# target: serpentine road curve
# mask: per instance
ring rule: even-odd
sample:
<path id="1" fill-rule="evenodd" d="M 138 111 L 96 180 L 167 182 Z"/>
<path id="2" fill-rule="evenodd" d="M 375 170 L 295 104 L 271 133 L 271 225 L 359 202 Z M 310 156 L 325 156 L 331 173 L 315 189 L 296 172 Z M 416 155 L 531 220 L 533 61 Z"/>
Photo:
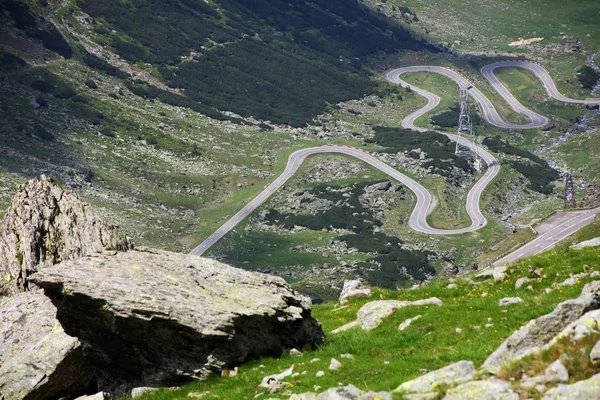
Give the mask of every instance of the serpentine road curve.
<path id="1" fill-rule="evenodd" d="M 468 192 L 466 203 L 466 210 L 472 221 L 470 227 L 448 230 L 433 228 L 427 222 L 426 218 L 435 204 L 435 198 L 425 187 L 366 152 L 349 146 L 325 146 L 303 149 L 295 152 L 290 156 L 284 172 L 224 224 L 192 251 L 191 255 L 201 255 L 250 214 L 286 183 L 297 171 L 309 155 L 327 153 L 338 153 L 351 156 L 365 162 L 408 187 L 417 196 L 416 204 L 410 216 L 409 227 L 418 232 L 436 235 L 448 235 L 472 232 L 484 227 L 488 222 L 481 212 L 479 204 L 482 193 L 498 173 L 500 169 L 499 163 L 488 151 L 461 137 L 461 144 L 474 151 L 476 147 L 481 157 L 488 166 L 485 173 Z M 462 85 L 470 86 L 469 94 L 480 105 L 484 118 L 491 124 L 506 129 L 530 129 L 543 127 L 550 122 L 547 118 L 524 107 L 508 90 L 493 73 L 495 69 L 505 67 L 519 67 L 532 71 L 540 80 L 549 95 L 558 100 L 571 103 L 591 104 L 600 103 L 600 99 L 573 100 L 561 94 L 545 69 L 537 64 L 521 61 L 506 61 L 488 65 L 482 68 L 482 74 L 494 88 L 513 109 L 527 117 L 528 124 L 514 124 L 503 120 L 488 98 L 469 81 L 457 72 L 448 68 L 435 66 L 416 66 L 394 69 L 386 74 L 386 78 L 390 81 L 409 88 L 429 100 L 426 106 L 411 114 L 402 121 L 402 127 L 419 131 L 427 131 L 414 125 L 416 119 L 434 109 L 440 102 L 439 96 L 411 85 L 399 78 L 403 74 L 411 72 L 431 72 L 443 75 Z M 455 135 L 444 134 L 455 141 Z"/>

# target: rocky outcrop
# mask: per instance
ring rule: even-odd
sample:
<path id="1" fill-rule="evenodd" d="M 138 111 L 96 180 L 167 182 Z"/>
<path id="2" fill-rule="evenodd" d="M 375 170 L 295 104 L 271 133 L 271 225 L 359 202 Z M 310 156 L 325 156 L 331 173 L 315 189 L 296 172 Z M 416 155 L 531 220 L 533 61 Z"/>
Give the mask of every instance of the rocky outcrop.
<path id="1" fill-rule="evenodd" d="M 448 390 L 444 400 L 519 400 L 519 395 L 511 389 L 510 382 L 493 379 L 487 379 L 489 380 L 474 381 L 468 382 Z"/>
<path id="2" fill-rule="evenodd" d="M 557 387 L 549 390 L 542 398 L 542 400 L 594 400 L 600 398 L 600 374 L 597 374 L 586 380 L 580 381 L 571 385 L 560 385 Z"/>
<path id="3" fill-rule="evenodd" d="M 600 237 L 599 237 L 588 240 L 587 240 L 571 246 L 569 247 L 572 249 L 578 250 L 587 247 L 595 247 L 600 246 Z"/>
<path id="4" fill-rule="evenodd" d="M 293 394 L 288 400 L 372 400 L 376 399 L 383 400 L 392 400 L 391 394 L 387 392 L 365 392 L 352 385 L 346 385 L 348 386 L 329 389 L 322 393 L 318 394 L 313 393 Z"/>
<path id="5" fill-rule="evenodd" d="M 560 303 L 551 313 L 540 317 L 530 322 L 512 335 L 495 351 L 485 361 L 482 368 L 494 374 L 498 373 L 502 367 L 514 361 L 539 351 L 542 347 L 548 344 L 573 322 L 577 320 L 589 311 L 600 308 L 600 281 L 595 281 L 585 285 L 581 294 L 578 298 Z"/>
<path id="6" fill-rule="evenodd" d="M 293 291 L 281 278 L 240 270 L 209 259 L 160 251 L 143 250 L 111 254 L 105 253 L 81 258 L 43 269 L 31 278 L 33 283 L 41 287 L 58 308 L 58 318 L 68 334 L 78 337 L 86 346 L 86 357 L 98 370 L 101 389 L 123 387 L 171 385 L 192 379 L 201 379 L 211 372 L 241 363 L 249 357 L 270 354 L 279 355 L 286 348 L 299 348 L 322 341 L 323 334 L 319 323 L 311 317 L 308 301 Z"/>
<path id="7" fill-rule="evenodd" d="M 361 281 L 357 280 L 350 280 L 344 282 L 343 288 L 339 298 L 339 303 L 343 305 L 347 303 L 350 298 L 356 298 L 367 297 L 371 296 L 372 292 L 370 289 L 365 287 Z"/>
<path id="8" fill-rule="evenodd" d="M 29 287 L 28 277 L 42 267 L 88 254 L 100 252 L 106 249 L 126 250 L 132 247 L 129 241 L 115 226 L 101 221 L 72 193 L 63 189 L 50 178 L 43 176 L 21 186 L 13 199 L 0 228 L 0 295 L 25 290 Z"/>
<path id="9" fill-rule="evenodd" d="M 357 314 L 357 321 L 363 330 L 371 330 L 377 327 L 382 321 L 396 310 L 404 307 L 415 306 L 425 306 L 430 305 L 441 306 L 443 305 L 442 301 L 434 297 L 428 299 L 413 301 L 383 300 L 370 302 L 361 307 Z"/>
<path id="10" fill-rule="evenodd" d="M 446 386 L 453 386 L 467 382 L 471 380 L 475 374 L 475 370 L 473 362 L 461 361 L 438 370 L 430 372 L 413 380 L 404 383 L 394 390 L 394 392 L 405 394 L 416 394 L 437 396 L 436 389 Z"/>
<path id="11" fill-rule="evenodd" d="M 40 292 L 27 292 L 0 299 L 0 398 L 8 400 L 19 399 L 37 400 L 61 397 L 68 394 L 73 395 L 84 394 L 88 389 L 95 390 L 94 371 L 84 358 L 80 341 L 66 334 L 56 318 L 56 309 L 48 298 Z"/>

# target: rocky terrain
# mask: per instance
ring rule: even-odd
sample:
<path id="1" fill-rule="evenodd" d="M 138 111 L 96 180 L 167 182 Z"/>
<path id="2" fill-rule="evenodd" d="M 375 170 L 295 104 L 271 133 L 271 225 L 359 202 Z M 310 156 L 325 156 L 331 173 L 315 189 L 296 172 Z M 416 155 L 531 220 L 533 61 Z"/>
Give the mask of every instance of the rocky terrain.
<path id="1" fill-rule="evenodd" d="M 130 394 L 132 388 L 143 386 L 173 385 L 196 379 L 205 379 L 211 373 L 234 367 L 252 357 L 281 354 L 284 350 L 318 344 L 323 338 L 321 327 L 311 316 L 310 303 L 279 278 L 240 270 L 209 259 L 150 249 L 132 250 L 132 245 L 116 228 L 94 217 L 90 210 L 69 191 L 65 191 L 49 178 L 41 177 L 22 186 L 13 201 L 1 229 L 0 270 L 7 289 L 0 300 L 0 393 L 4 399 L 69 399 L 102 391 L 114 394 Z"/>

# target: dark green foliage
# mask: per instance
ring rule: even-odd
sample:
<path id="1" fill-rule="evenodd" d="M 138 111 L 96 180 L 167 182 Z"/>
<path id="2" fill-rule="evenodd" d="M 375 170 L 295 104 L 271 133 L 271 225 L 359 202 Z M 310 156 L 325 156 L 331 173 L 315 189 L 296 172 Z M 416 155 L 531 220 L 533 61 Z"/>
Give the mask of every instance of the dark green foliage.
<path id="1" fill-rule="evenodd" d="M 368 9 L 357 0 L 313 0 L 298 2 L 279 0 L 221 0 L 216 2 L 219 8 L 202 0 L 129 0 L 77 0 L 80 7 L 93 17 L 103 20 L 118 32 L 110 41 L 112 47 L 123 57 L 134 62 L 141 61 L 159 66 L 159 71 L 171 86 L 185 89 L 186 97 L 203 104 L 204 109 L 230 110 L 242 115 L 298 126 L 302 126 L 327 109 L 327 105 L 373 93 L 378 87 L 363 67 L 361 58 L 383 51 L 397 51 L 403 49 L 434 49 L 424 42 L 414 39 L 407 30 Z M 202 53 L 193 61 L 181 63 L 181 56 L 188 56 L 193 51 Z M 214 46 L 214 42 L 226 44 Z"/>
<path id="2" fill-rule="evenodd" d="M 600 73 L 597 72 L 592 68 L 588 66 L 584 66 L 579 69 L 579 75 L 578 79 L 583 88 L 589 89 L 593 89 L 600 79 Z"/>
<path id="3" fill-rule="evenodd" d="M 448 110 L 440 113 L 434 116 L 430 119 L 432 123 L 438 126 L 448 128 L 457 127 L 460 113 L 460 109 L 459 105 L 455 105 Z M 471 116 L 473 125 L 480 125 L 482 122 L 481 118 L 476 113 L 472 113 Z"/>
<path id="4" fill-rule="evenodd" d="M 85 83 L 88 88 L 93 89 L 97 89 L 98 87 L 94 80 L 90 79 L 87 79 Z"/>
<path id="5" fill-rule="evenodd" d="M 545 161 L 543 165 L 532 163 L 526 163 L 515 161 L 511 161 L 510 164 L 513 168 L 526 177 L 531 182 L 528 186 L 530 189 L 543 194 L 551 194 L 553 190 L 551 183 L 560 177 L 559 173 L 555 170 L 549 167 Z"/>
<path id="6" fill-rule="evenodd" d="M 37 77 L 33 79 L 30 85 L 33 89 L 46 93 L 52 94 L 55 97 L 61 99 L 67 99 L 71 98 L 77 94 L 69 82 L 67 82 L 55 75 L 47 71 L 41 70 Z"/>
<path id="7" fill-rule="evenodd" d="M 33 134 L 43 140 L 50 141 L 55 139 L 54 135 L 49 131 L 43 127 L 39 125 L 37 125 L 34 129 Z"/>
<path id="8" fill-rule="evenodd" d="M 92 68 L 97 69 L 103 71 L 109 75 L 121 78 L 128 78 L 129 75 L 126 72 L 122 71 L 104 60 L 92 54 L 88 53 L 84 57 L 84 62 Z"/>
<path id="9" fill-rule="evenodd" d="M 494 137 L 487 137 L 483 140 L 482 144 L 488 147 L 491 151 L 496 153 L 501 152 L 509 155 L 513 155 L 518 156 L 523 158 L 527 158 L 536 163 L 542 165 L 546 165 L 545 161 L 529 151 L 518 148 L 508 143 L 501 140 L 499 136 Z"/>
<path id="10" fill-rule="evenodd" d="M 11 53 L 5 52 L 0 52 L 0 71 L 8 72 L 19 71 L 28 64 L 25 61 L 19 57 Z"/>
<path id="11" fill-rule="evenodd" d="M 45 98 L 41 96 L 37 96 L 36 99 L 36 101 L 40 108 L 47 108 L 48 104 L 48 102 Z"/>
<path id="12" fill-rule="evenodd" d="M 337 239 L 345 241 L 348 247 L 352 247 L 363 253 L 377 253 L 378 255 L 371 260 L 358 264 L 359 272 L 371 285 L 391 289 L 404 285 L 412 279 L 423 281 L 429 276 L 435 275 L 435 270 L 429 263 L 428 256 L 430 252 L 410 251 L 401 248 L 402 243 L 398 238 L 389 236 L 382 233 L 374 233 L 370 231 L 363 231 L 358 234 L 341 236 Z"/>
<path id="13" fill-rule="evenodd" d="M 55 89 L 55 85 L 50 82 L 44 80 L 38 79 L 31 83 L 31 88 L 46 93 L 50 93 L 54 91 Z"/>
<path id="14" fill-rule="evenodd" d="M 402 128 L 376 127 L 374 129 L 376 133 L 373 139 L 366 140 L 370 143 L 376 143 L 382 146 L 389 148 L 388 152 L 395 152 L 409 151 L 407 155 L 414 158 L 418 158 L 419 154 L 411 151 L 419 148 L 427 154 L 427 158 L 433 159 L 423 165 L 426 167 L 434 166 L 434 172 L 447 177 L 454 165 L 469 173 L 473 172 L 471 165 L 465 157 L 454 155 L 455 145 L 447 136 L 432 131 L 424 132 L 418 132 Z"/>
<path id="15" fill-rule="evenodd" d="M 39 40 L 48 49 L 57 53 L 66 58 L 72 57 L 72 49 L 68 43 L 57 29 L 51 24 L 36 16 L 31 13 L 25 4 L 12 0 L 4 0 L 0 5 L 9 15 L 17 28 L 22 30 L 32 38 Z"/>
<path id="16" fill-rule="evenodd" d="M 483 144 L 487 146 L 492 152 L 501 152 L 506 154 L 513 155 L 531 160 L 529 162 L 515 161 L 511 161 L 510 165 L 530 181 L 529 188 L 539 193 L 548 194 L 552 193 L 553 187 L 549 184 L 558 179 L 560 175 L 557 171 L 548 166 L 547 162 L 534 154 L 526 150 L 520 149 L 508 143 L 503 141 L 498 137 L 489 137 L 484 139 Z"/>

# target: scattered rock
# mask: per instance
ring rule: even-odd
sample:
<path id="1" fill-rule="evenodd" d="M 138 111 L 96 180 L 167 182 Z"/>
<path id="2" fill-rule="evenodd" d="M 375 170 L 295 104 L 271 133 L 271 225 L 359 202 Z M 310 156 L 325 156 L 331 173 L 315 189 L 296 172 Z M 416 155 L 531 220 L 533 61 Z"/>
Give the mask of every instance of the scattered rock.
<path id="1" fill-rule="evenodd" d="M 594 346 L 591 351 L 590 354 L 590 361 L 594 364 L 598 364 L 600 361 L 600 341 L 598 341 Z"/>
<path id="2" fill-rule="evenodd" d="M 520 288 L 525 284 L 530 282 L 532 280 L 526 277 L 522 277 L 518 279 L 517 280 L 515 283 L 515 289 L 519 289 Z"/>
<path id="3" fill-rule="evenodd" d="M 520 359 L 524 356 L 538 352 L 541 347 L 552 341 L 560 331 L 589 311 L 600 307 L 600 281 L 594 281 L 584 286 L 582 293 L 578 298 L 560 303 L 551 313 L 532 320 L 513 334 L 491 355 L 485 361 L 482 368 L 494 374 L 498 373 L 501 368 L 511 362 Z"/>
<path id="4" fill-rule="evenodd" d="M 136 398 L 140 397 L 145 394 L 151 392 L 157 391 L 158 390 L 157 388 L 147 387 L 138 387 L 131 390 L 131 397 L 135 399 Z"/>
<path id="5" fill-rule="evenodd" d="M 549 390 L 542 398 L 542 400 L 595 400 L 600 398 L 600 374 L 596 374 L 590 378 L 571 385 L 560 385 L 557 387 Z"/>
<path id="6" fill-rule="evenodd" d="M 566 279 L 566 280 L 559 284 L 559 286 L 572 286 L 578 283 L 579 283 L 579 281 L 587 276 L 587 273 L 579 273 L 581 274 L 576 274 Z"/>
<path id="7" fill-rule="evenodd" d="M 462 329 L 457 327 L 455 330 L 456 333 L 459 334 L 463 332 Z"/>
<path id="8" fill-rule="evenodd" d="M 493 379 L 487 379 L 489 380 L 474 381 L 468 382 L 448 390 L 444 400 L 519 400 L 519 395 L 512 390 L 509 382 Z"/>
<path id="9" fill-rule="evenodd" d="M 359 322 L 357 321 L 353 321 L 351 322 L 346 324 L 332 331 L 331 330 L 331 334 L 336 334 L 350 329 L 355 327 L 359 326 Z"/>
<path id="10" fill-rule="evenodd" d="M 471 380 L 475 373 L 474 362 L 461 361 L 438 370 L 430 372 L 413 380 L 404 383 L 394 390 L 394 392 L 401 393 L 426 393 L 435 392 L 439 386 L 453 385 L 457 385 Z"/>
<path id="11" fill-rule="evenodd" d="M 508 297 L 500 300 L 499 301 L 498 305 L 501 306 L 505 306 L 521 303 L 524 301 L 519 297 Z"/>
<path id="12" fill-rule="evenodd" d="M 351 354 L 341 354 L 340 356 L 341 358 L 350 359 L 354 359 L 354 356 Z"/>
<path id="13" fill-rule="evenodd" d="M 411 323 L 423 316 L 419 315 L 415 316 L 415 317 L 407 319 L 401 323 L 398 327 L 398 330 L 401 331 L 405 330 L 407 328 L 411 325 Z"/>
<path id="14" fill-rule="evenodd" d="M 578 250 L 586 247 L 595 247 L 600 246 L 600 236 L 596 238 L 585 241 L 583 241 L 577 244 L 570 246 L 571 250 L 572 249 Z"/>
<path id="15" fill-rule="evenodd" d="M 304 354 L 301 351 L 295 348 L 293 348 L 289 351 L 289 355 L 296 356 L 301 356 Z"/>
<path id="16" fill-rule="evenodd" d="M 13 399 L 46 399 L 57 398 L 64 393 L 77 394 L 89 393 L 98 390 L 93 370 L 83 356 L 82 345 L 78 339 L 67 335 L 56 318 L 56 309 L 52 302 L 39 291 L 31 291 L 0 299 L 0 398 Z"/>
<path id="17" fill-rule="evenodd" d="M 339 370 L 342 366 L 342 365 L 339 361 L 334 358 L 332 358 L 330 362 L 330 364 L 328 368 L 330 370 L 335 370 L 335 371 Z"/>
<path id="18" fill-rule="evenodd" d="M 503 281 L 506 275 L 506 271 L 507 267 L 505 266 L 498 266 L 500 267 L 488 268 L 486 269 L 480 273 L 475 276 L 475 279 L 483 280 L 487 279 L 492 278 L 496 281 Z"/>
<path id="19" fill-rule="evenodd" d="M 578 341 L 592 334 L 596 334 L 600 333 L 597 329 L 598 329 L 600 322 L 600 310 L 594 310 L 588 312 L 570 324 L 559 333 L 547 346 L 550 346 L 563 338 L 568 337 L 574 341 Z"/>
<path id="20" fill-rule="evenodd" d="M 8 294 L 29 289 L 29 276 L 43 267 L 82 256 L 101 252 L 108 249 L 117 250 L 129 250 L 132 246 L 130 242 L 115 226 L 107 224 L 100 220 L 72 193 L 63 189 L 53 180 L 44 175 L 21 185 L 5 215 L 4 220 L 0 228 L 0 259 L 0 296 L 3 292 Z"/>
<path id="21" fill-rule="evenodd" d="M 429 305 L 442 306 L 443 302 L 437 298 L 433 297 L 428 299 L 412 301 L 383 300 L 370 302 L 361 307 L 357 314 L 357 321 L 363 330 L 371 330 L 375 328 L 388 316 L 398 309 L 409 306 L 418 306 Z"/>
<path id="22" fill-rule="evenodd" d="M 453 283 L 448 285 L 447 284 L 446 289 L 453 289 L 457 288 L 457 284 Z"/>
<path id="23" fill-rule="evenodd" d="M 316 395 L 313 393 L 295 394 L 290 397 L 289 400 L 372 400 L 376 399 L 385 400 L 392 400 L 391 394 L 386 392 L 365 392 L 352 385 L 348 385 L 344 387 L 331 388 L 322 393 Z"/>
<path id="24" fill-rule="evenodd" d="M 562 364 L 560 360 L 556 360 L 556 361 L 549 365 L 546 369 L 544 373 L 544 378 L 545 382 L 565 382 L 569 380 L 569 375 L 568 371 L 564 365 Z"/>
<path id="25" fill-rule="evenodd" d="M 357 280 L 350 280 L 344 282 L 343 288 L 339 298 L 339 303 L 343 305 L 347 303 L 350 298 L 354 298 L 369 297 L 372 293 L 371 289 L 365 287 L 361 281 Z"/>
<path id="26" fill-rule="evenodd" d="M 324 337 L 319 323 L 312 318 L 310 307 L 306 299 L 295 292 L 281 278 L 237 269 L 210 259 L 167 252 L 147 250 L 85 257 L 43 269 L 30 279 L 42 288 L 58 308 L 58 317 L 65 330 L 86 344 L 86 357 L 96 367 L 107 390 L 126 383 L 133 386 L 159 386 L 190 379 L 203 379 L 211 372 L 220 372 L 227 367 L 237 365 L 251 356 L 278 353 L 287 348 L 299 348 L 319 342 Z"/>
<path id="27" fill-rule="evenodd" d="M 321 377 L 325 375 L 325 372 L 323 371 L 319 371 L 316 373 L 316 377 Z"/>
<path id="28" fill-rule="evenodd" d="M 289 386 L 288 382 L 283 382 L 283 379 L 292 375 L 294 370 L 294 364 L 291 367 L 285 370 L 280 373 L 267 376 L 263 378 L 259 386 L 269 389 L 270 393 L 276 393 Z"/>

